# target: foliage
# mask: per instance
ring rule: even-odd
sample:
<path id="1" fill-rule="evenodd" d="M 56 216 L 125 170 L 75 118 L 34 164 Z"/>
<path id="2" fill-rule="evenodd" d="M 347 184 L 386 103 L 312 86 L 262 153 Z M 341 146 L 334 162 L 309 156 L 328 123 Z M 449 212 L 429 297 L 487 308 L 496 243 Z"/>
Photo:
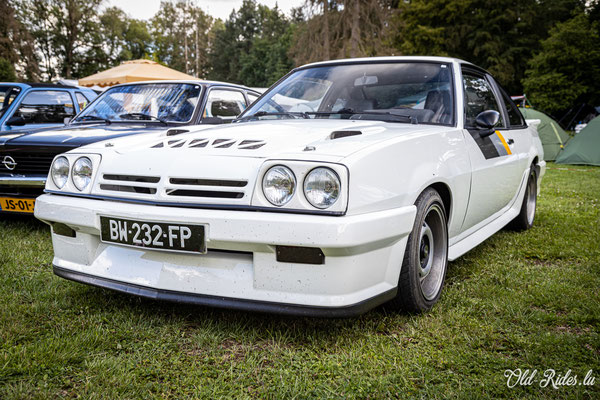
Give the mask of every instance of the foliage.
<path id="1" fill-rule="evenodd" d="M 600 397 L 600 248 L 597 240 L 600 235 L 600 168 L 584 167 L 557 168 L 551 164 L 542 184 L 535 226 L 524 233 L 501 231 L 450 265 L 444 293 L 430 314 L 409 315 L 378 309 L 353 319 L 315 319 L 272 315 L 159 302 L 67 281 L 52 274 L 52 246 L 48 226 L 30 217 L 0 217 L 0 355 L 0 398 L 7 400 L 71 398 L 96 399 L 251 399 L 330 399 L 592 399 Z M 593 386 L 539 387 L 543 372 L 550 368 L 563 375 L 570 369 L 580 382 L 590 369 L 597 380 Z M 505 369 L 538 369 L 532 386 L 507 387 Z"/>
<path id="2" fill-rule="evenodd" d="M 37 81 L 40 72 L 32 38 L 30 34 L 20 21 L 12 5 L 6 0 L 0 0 L 0 56 L 3 60 L 2 70 L 7 80 L 16 80 L 17 78 L 15 69 L 18 69 L 20 79 L 31 81 Z"/>
<path id="3" fill-rule="evenodd" d="M 525 90 L 532 103 L 549 113 L 567 109 L 577 104 L 586 103 L 594 105 L 600 104 L 600 22 L 591 22 L 587 14 L 581 13 L 563 23 L 559 24 L 551 30 L 549 37 L 541 43 L 542 50 L 529 61 L 529 68 L 524 84 Z"/>
<path id="4" fill-rule="evenodd" d="M 307 0 L 287 17 L 277 7 L 271 8 L 252 0 L 247 0 L 224 21 L 215 20 L 204 12 L 196 2 L 188 0 L 163 0 L 155 16 L 149 22 L 132 18 L 116 6 L 103 8 L 107 0 L 0 0 L 0 55 L 11 63 L 18 79 L 51 80 L 60 77 L 83 77 L 131 59 L 148 58 L 194 76 L 264 87 L 270 85 L 295 66 L 315 61 L 351 57 L 386 55 L 433 55 L 458 57 L 474 63 L 490 71 L 511 94 L 522 94 L 524 84 L 531 99 L 539 99 L 538 105 L 551 112 L 574 106 L 573 102 L 598 102 L 594 62 L 586 61 L 588 48 L 593 58 L 597 52 L 593 45 L 600 20 L 600 0 L 414 0 Z M 587 15 L 587 26 L 561 25 L 561 32 L 553 28 L 575 16 Z M 579 35 L 586 50 L 577 49 Z"/>
<path id="5" fill-rule="evenodd" d="M 99 18 L 101 27 L 99 34 L 103 43 L 101 51 L 94 66 L 96 69 L 107 69 L 128 60 L 147 58 L 151 52 L 151 46 L 152 40 L 147 22 L 128 17 L 122 10 L 117 7 L 106 8 Z"/>
<path id="6" fill-rule="evenodd" d="M 212 18 L 202 11 L 199 7 L 191 5 L 186 1 L 180 0 L 175 3 L 162 1 L 158 13 L 151 19 L 152 33 L 154 40 L 154 58 L 177 70 L 199 77 L 205 77 L 208 70 L 207 64 L 210 30 L 212 23 Z"/>
<path id="7" fill-rule="evenodd" d="M 245 0 L 239 10 L 233 12 L 224 24 L 215 25 L 213 32 L 214 38 L 209 55 L 210 64 L 212 68 L 208 76 L 212 79 L 241 83 L 250 86 L 257 86 L 266 87 L 273 83 L 292 68 L 292 63 L 287 54 L 293 32 L 293 26 L 286 18 L 277 7 L 272 9 L 266 6 L 258 4 L 255 0 Z"/>
<path id="8" fill-rule="evenodd" d="M 99 52 L 102 41 L 99 35 L 99 24 L 97 11 L 103 0 L 23 0 L 20 4 L 21 19 L 35 39 L 45 64 L 45 73 L 50 80 L 59 75 L 69 79 L 93 68 Z"/>
<path id="9" fill-rule="evenodd" d="M 392 51 L 387 44 L 387 35 L 389 35 L 390 17 L 393 13 L 391 0 L 308 0 L 300 11 L 303 20 L 298 25 L 297 33 L 289 52 L 297 65 L 310 62 L 340 58 L 385 55 L 389 55 Z"/>
<path id="10" fill-rule="evenodd" d="M 13 66 L 11 62 L 8 60 L 2 57 L 0 57 L 0 82 L 13 82 L 17 80 L 16 74 Z"/>
<path id="11" fill-rule="evenodd" d="M 547 37 L 549 29 L 557 23 L 568 19 L 572 10 L 583 10 L 586 0 L 521 0 L 516 2 L 512 0 L 410 0 L 399 2 L 398 11 L 395 18 L 396 34 L 392 39 L 393 45 L 404 55 L 433 55 L 458 57 L 487 69 L 512 93 L 522 93 L 521 81 L 524 75 L 528 60 L 539 47 L 539 41 Z"/>

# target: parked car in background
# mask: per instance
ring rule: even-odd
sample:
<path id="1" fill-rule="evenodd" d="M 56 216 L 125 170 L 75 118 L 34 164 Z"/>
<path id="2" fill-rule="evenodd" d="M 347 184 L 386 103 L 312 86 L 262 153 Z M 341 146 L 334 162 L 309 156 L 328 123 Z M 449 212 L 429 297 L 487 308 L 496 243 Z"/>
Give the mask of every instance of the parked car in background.
<path id="1" fill-rule="evenodd" d="M 65 118 L 71 118 L 86 107 L 86 106 L 98 96 L 93 90 L 87 88 L 54 84 L 26 83 L 10 83 L 2 82 L 0 86 L 0 135 L 29 132 L 61 126 L 65 124 Z"/>
<path id="2" fill-rule="evenodd" d="M 0 212 L 33 213 L 35 198 L 42 193 L 51 163 L 55 155 L 94 142 L 137 134 L 165 134 L 169 130 L 171 136 L 185 131 L 184 127 L 198 124 L 204 127 L 230 122 L 258 97 L 259 93 L 242 86 L 218 82 L 200 81 L 153 81 L 118 85 L 107 90 L 99 96 L 86 108 L 69 121 L 65 127 L 48 131 L 18 132 L 0 135 Z M 67 90 L 61 92 L 61 96 L 71 96 Z M 43 113 L 47 108 L 39 107 L 38 112 Z M 35 96 L 42 96 L 42 92 L 34 91 Z M 9 106 L 21 110 L 20 106 L 9 104 Z M 7 91 L 5 95 L 11 97 L 13 92 Z M 61 118 L 69 116 L 62 112 Z M 29 94 L 22 100 L 27 101 Z"/>
<path id="3" fill-rule="evenodd" d="M 417 312 L 428 311 L 440 298 L 448 264 L 508 224 L 517 229 L 529 229 L 534 222 L 538 189 L 545 170 L 542 146 L 535 129 L 528 127 L 518 109 L 488 72 L 462 60 L 433 57 L 386 57 L 323 62 L 300 67 L 279 81 L 229 126 L 181 134 L 174 139 L 140 137 L 114 141 L 111 147 L 92 145 L 55 157 L 44 194 L 38 198 L 34 215 L 52 226 L 55 274 L 68 279 L 146 297 L 206 305 L 302 315 L 337 316 L 357 315 L 387 301 L 391 307 Z"/>

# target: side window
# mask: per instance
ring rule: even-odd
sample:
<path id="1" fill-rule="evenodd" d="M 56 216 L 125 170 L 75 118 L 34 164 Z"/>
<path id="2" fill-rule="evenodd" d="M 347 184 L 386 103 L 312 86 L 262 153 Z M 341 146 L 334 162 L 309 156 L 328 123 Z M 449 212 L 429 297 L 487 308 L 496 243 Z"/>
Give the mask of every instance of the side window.
<path id="1" fill-rule="evenodd" d="M 218 89 L 210 91 L 204 112 L 203 118 L 212 117 L 218 117 L 225 120 L 234 120 L 246 107 L 246 101 L 242 92 L 230 90 L 221 90 Z"/>
<path id="2" fill-rule="evenodd" d="M 489 82 L 482 76 L 463 71 L 463 81 L 465 97 L 465 127 L 476 127 L 475 121 L 478 114 L 487 110 L 494 110 L 500 112 L 500 118 L 498 126 L 504 126 L 501 110 Z"/>
<path id="3" fill-rule="evenodd" d="M 69 93 L 62 91 L 32 91 L 26 95 L 13 116 L 23 118 L 26 124 L 35 124 L 64 123 L 64 118 L 74 116 L 75 112 L 73 101 Z"/>
<path id="4" fill-rule="evenodd" d="M 248 96 L 249 104 L 247 105 L 250 105 L 256 101 L 259 97 L 259 96 L 252 93 L 247 93 L 247 98 Z"/>
<path id="5" fill-rule="evenodd" d="M 524 119 L 520 111 L 519 111 L 514 103 L 502 88 L 498 84 L 498 87 L 502 95 L 504 104 L 506 109 L 509 121 L 511 127 L 524 127 L 525 123 Z"/>
<path id="6" fill-rule="evenodd" d="M 82 110 L 89 104 L 89 100 L 81 93 L 80 92 L 76 92 L 76 96 L 80 111 L 81 110 Z"/>

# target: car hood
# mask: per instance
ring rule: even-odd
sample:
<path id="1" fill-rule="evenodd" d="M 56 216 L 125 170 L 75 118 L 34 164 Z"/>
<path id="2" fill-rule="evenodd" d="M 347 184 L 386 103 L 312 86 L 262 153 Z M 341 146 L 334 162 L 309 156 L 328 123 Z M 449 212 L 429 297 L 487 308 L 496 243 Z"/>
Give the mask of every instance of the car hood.
<path id="1" fill-rule="evenodd" d="M 114 141 L 111 145 L 116 153 L 132 155 L 138 153 L 169 158 L 171 154 L 176 158 L 189 156 L 194 157 L 202 155 L 264 158 L 294 158 L 303 157 L 312 158 L 317 157 L 342 158 L 365 148 L 402 135 L 409 135 L 446 130 L 448 127 L 372 121 L 346 120 L 314 120 L 280 121 L 262 121 L 239 123 L 170 136 L 139 138 L 127 138 Z M 86 147 L 86 151 L 105 146 L 101 144 Z"/>
<path id="2" fill-rule="evenodd" d="M 23 146 L 35 146 L 48 147 L 52 146 L 67 147 L 78 147 L 103 140 L 138 134 L 147 132 L 166 131 L 169 127 L 160 125 L 130 124 L 113 124 L 109 125 L 99 124 L 92 124 L 90 125 L 82 125 L 68 126 L 56 129 L 44 129 L 39 131 L 9 134 L 0 136 L 0 145 Z"/>
<path id="3" fill-rule="evenodd" d="M 106 196 L 169 203 L 191 203 L 206 202 L 223 205 L 250 205 L 264 159 L 334 163 L 343 163 L 345 157 L 372 147 L 385 145 L 386 141 L 409 139 L 427 132 L 431 134 L 449 129 L 447 127 L 393 123 L 377 121 L 333 120 L 298 120 L 294 121 L 260 121 L 222 126 L 170 136 L 165 134 L 126 138 L 91 145 L 70 152 L 76 154 L 98 154 L 100 161 L 91 195 Z"/>

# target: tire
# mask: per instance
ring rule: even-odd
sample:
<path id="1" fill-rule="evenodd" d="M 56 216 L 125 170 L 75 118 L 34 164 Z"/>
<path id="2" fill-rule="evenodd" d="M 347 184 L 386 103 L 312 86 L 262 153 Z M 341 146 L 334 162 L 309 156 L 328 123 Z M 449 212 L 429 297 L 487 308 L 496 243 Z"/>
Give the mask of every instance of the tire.
<path id="1" fill-rule="evenodd" d="M 530 229 L 533 226 L 535 218 L 537 201 L 537 171 L 534 165 L 532 164 L 527 182 L 526 191 L 521 208 L 520 212 L 508 225 L 509 230 L 522 231 Z"/>
<path id="2" fill-rule="evenodd" d="M 439 299 L 441 294 L 448 264 L 448 231 L 446 213 L 442 199 L 436 190 L 429 188 L 420 195 L 416 202 L 417 211 L 412 231 L 409 235 L 400 274 L 397 295 L 388 304 L 391 308 L 414 313 L 420 313 L 430 310 Z"/>

